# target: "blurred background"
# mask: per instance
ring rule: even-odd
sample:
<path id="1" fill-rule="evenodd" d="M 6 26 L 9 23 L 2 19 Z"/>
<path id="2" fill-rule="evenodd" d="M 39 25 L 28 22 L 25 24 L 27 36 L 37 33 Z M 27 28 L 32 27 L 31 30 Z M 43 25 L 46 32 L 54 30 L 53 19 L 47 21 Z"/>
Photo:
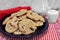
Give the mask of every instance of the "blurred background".
<path id="1" fill-rule="evenodd" d="M 23 5 L 21 6 L 25 5 L 23 6 L 30 5 L 35 1 L 37 0 L 0 0 L 0 10 L 6 9 L 14 7 L 20 6 Z M 52 7 L 53 9 L 57 9 L 60 8 L 60 4 L 59 6 L 60 2 L 60 0 L 51 0 L 47 0 L 50 7 L 52 5 L 53 1 L 55 2 L 54 3 Z M 40 0 L 40 4 L 41 2 L 41 0 Z"/>

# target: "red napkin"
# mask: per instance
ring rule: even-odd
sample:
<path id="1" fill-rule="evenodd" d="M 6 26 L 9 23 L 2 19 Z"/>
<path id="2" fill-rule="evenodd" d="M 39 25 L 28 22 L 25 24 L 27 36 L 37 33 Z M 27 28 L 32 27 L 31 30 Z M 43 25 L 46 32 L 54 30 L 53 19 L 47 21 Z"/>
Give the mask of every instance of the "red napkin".
<path id="1" fill-rule="evenodd" d="M 16 12 L 22 9 L 24 9 L 31 10 L 30 6 L 26 6 L 24 7 L 20 6 L 20 7 L 13 8 L 4 10 L 0 10 L 0 20 L 5 16 L 10 14 L 14 12 Z"/>

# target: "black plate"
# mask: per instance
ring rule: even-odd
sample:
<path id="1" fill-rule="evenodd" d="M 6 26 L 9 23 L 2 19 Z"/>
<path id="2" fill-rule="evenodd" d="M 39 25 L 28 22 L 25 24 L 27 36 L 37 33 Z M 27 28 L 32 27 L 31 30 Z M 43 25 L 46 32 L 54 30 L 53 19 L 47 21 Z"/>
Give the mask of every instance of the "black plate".
<path id="1" fill-rule="evenodd" d="M 4 18 L 9 17 L 7 16 L 3 18 L 2 19 L 0 22 L 0 33 L 1 31 L 4 35 L 16 38 L 29 38 L 40 34 L 44 32 L 45 30 L 46 32 L 47 27 L 48 29 L 49 24 L 46 18 L 45 19 L 44 25 L 42 27 L 38 27 L 36 31 L 33 33 L 29 35 L 17 35 L 11 34 L 5 31 L 5 26 L 3 24 L 2 26 L 2 22 L 6 19 Z"/>

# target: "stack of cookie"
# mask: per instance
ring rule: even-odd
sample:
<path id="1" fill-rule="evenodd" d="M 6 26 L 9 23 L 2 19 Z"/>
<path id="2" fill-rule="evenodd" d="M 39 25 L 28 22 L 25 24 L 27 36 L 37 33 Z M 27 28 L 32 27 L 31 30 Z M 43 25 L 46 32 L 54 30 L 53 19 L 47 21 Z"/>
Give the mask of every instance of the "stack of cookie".
<path id="1" fill-rule="evenodd" d="M 39 14 L 30 10 L 23 9 L 15 13 L 11 14 L 12 15 L 8 17 L 4 20 L 3 25 L 5 25 L 5 29 L 8 33 L 12 33 L 16 35 L 20 35 L 18 34 L 22 35 L 21 34 L 27 35 L 33 33 L 34 33 L 37 28 L 37 27 L 41 27 L 45 21 L 43 17 L 39 15 L 37 15 Z"/>

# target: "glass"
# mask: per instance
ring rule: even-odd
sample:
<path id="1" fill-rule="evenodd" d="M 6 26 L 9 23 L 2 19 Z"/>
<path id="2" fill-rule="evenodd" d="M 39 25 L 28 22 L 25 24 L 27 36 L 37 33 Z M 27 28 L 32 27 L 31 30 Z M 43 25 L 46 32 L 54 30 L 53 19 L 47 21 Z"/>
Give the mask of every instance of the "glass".
<path id="1" fill-rule="evenodd" d="M 42 15 L 46 15 L 47 11 L 51 9 L 52 9 L 53 4 L 54 6 L 55 0 L 52 1 L 51 5 L 49 5 L 49 0 L 33 0 L 31 7 L 33 8 L 31 9 L 38 12 Z"/>

